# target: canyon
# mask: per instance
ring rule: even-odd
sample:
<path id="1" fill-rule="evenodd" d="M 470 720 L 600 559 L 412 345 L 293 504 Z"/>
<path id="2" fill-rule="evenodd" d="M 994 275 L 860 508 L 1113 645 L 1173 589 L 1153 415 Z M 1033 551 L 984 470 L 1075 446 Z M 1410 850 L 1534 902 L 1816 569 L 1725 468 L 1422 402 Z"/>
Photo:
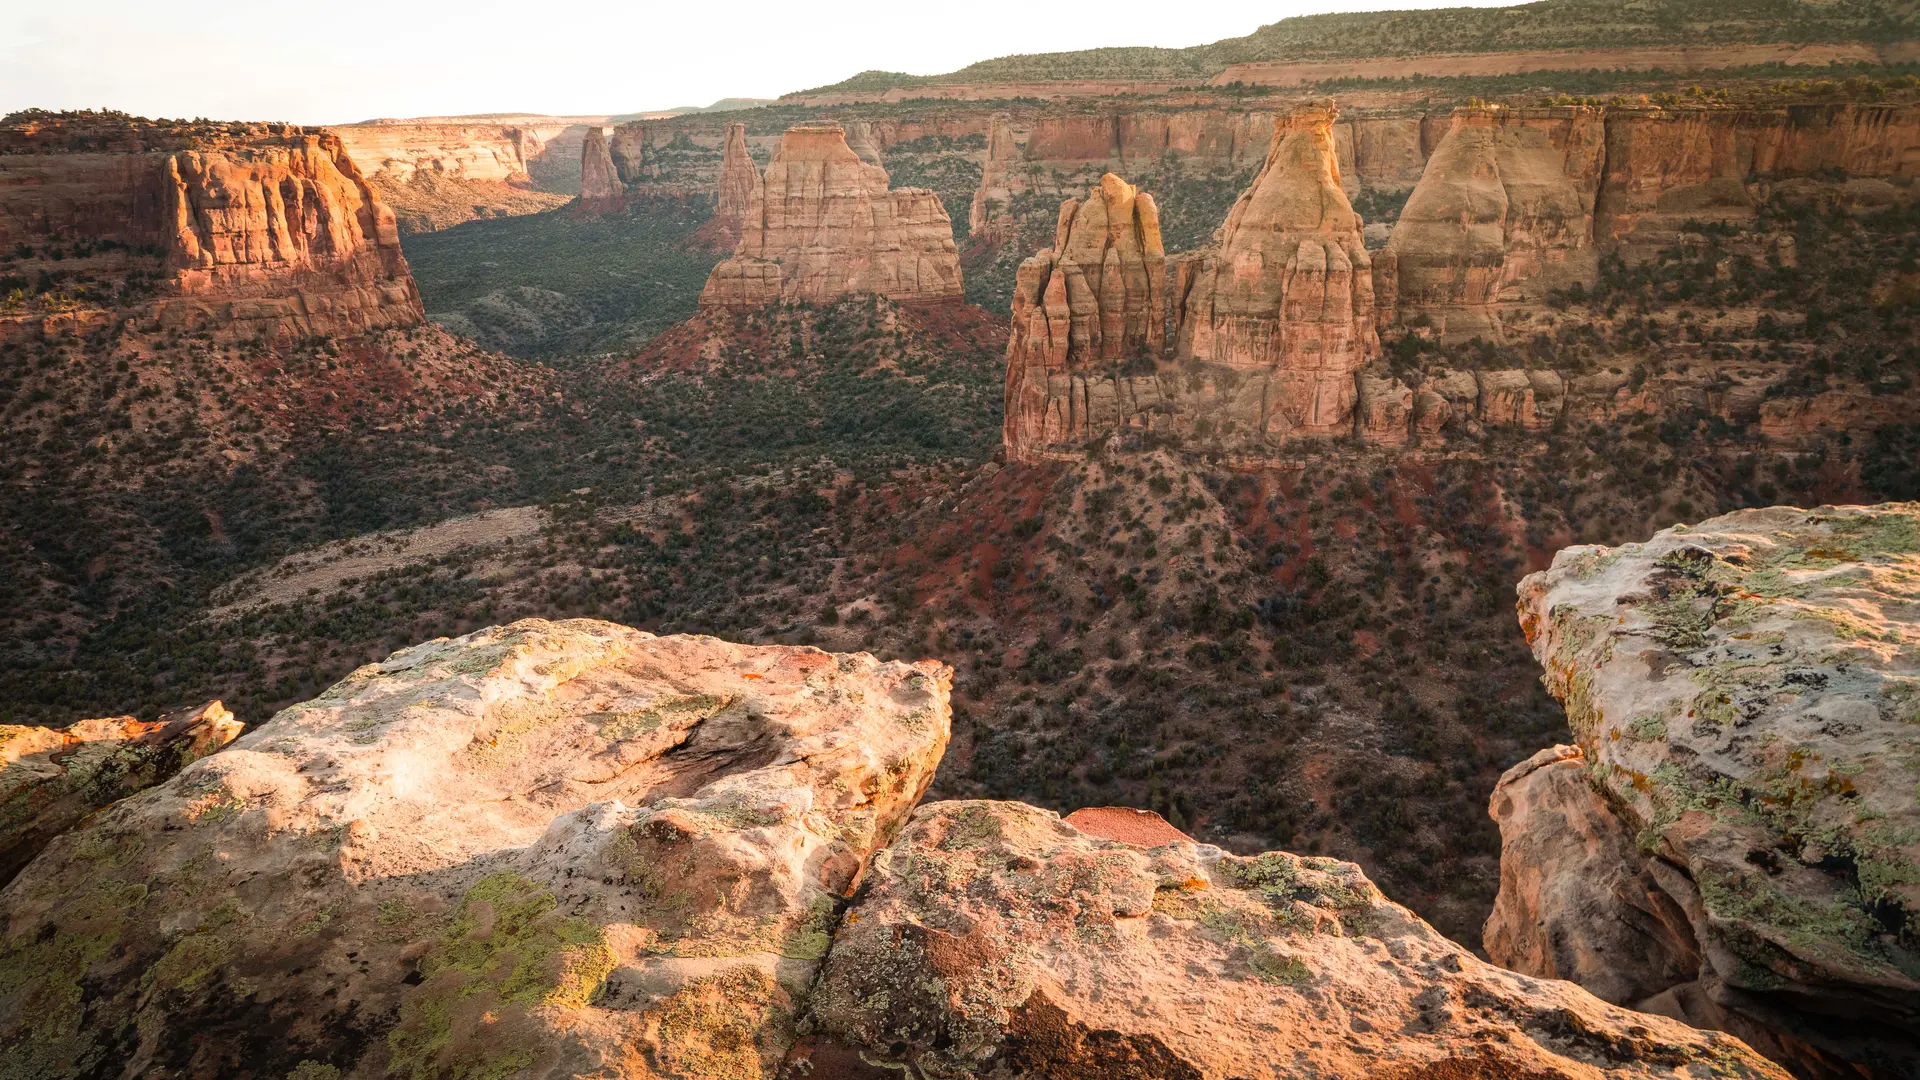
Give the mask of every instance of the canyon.
<path id="1" fill-rule="evenodd" d="M 372 121 L 330 127 L 349 155 L 395 213 L 401 229 L 412 232 L 444 229 L 475 218 L 540 212 L 565 204 L 566 196 L 579 190 L 580 176 L 576 167 L 587 128 L 605 122 L 605 117 L 550 117 L 528 116 L 483 123 L 458 118 Z"/>

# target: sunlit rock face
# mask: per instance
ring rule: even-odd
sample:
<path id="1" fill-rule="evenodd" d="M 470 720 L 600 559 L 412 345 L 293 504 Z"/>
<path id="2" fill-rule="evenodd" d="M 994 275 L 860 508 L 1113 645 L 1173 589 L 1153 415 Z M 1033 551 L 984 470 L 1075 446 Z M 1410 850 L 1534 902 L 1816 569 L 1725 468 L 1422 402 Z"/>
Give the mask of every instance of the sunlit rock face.
<path id="1" fill-rule="evenodd" d="M 1265 382 L 1262 434 L 1268 436 L 1344 434 L 1352 430 L 1357 392 L 1353 374 L 1378 355 L 1372 261 L 1362 242 L 1362 224 L 1342 190 L 1332 129 L 1336 113 L 1330 102 L 1304 108 L 1279 118 L 1264 168 L 1231 211 L 1214 247 L 1179 261 L 1172 290 L 1178 323 L 1177 360 L 1219 366 Z"/>
<path id="2" fill-rule="evenodd" d="M 937 195 L 926 188 L 889 189 L 886 170 L 859 157 L 837 124 L 807 124 L 789 129 L 751 195 L 734 255 L 714 268 L 700 299 L 705 308 L 749 308 L 784 302 L 824 302 L 846 295 L 875 294 L 903 303 L 955 302 L 961 298 L 961 273 L 949 216 Z"/>

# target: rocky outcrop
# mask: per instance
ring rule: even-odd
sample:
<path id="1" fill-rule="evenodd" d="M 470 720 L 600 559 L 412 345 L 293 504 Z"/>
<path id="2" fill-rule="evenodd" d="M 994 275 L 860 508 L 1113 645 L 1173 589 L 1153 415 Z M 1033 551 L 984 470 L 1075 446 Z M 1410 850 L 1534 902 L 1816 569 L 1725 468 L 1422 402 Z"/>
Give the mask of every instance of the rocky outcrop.
<path id="1" fill-rule="evenodd" d="M 718 179 L 714 213 L 701 231 L 702 242 L 709 248 L 731 250 L 740 244 L 742 227 L 761 188 L 762 177 L 750 154 L 747 144 L 745 123 L 728 123 L 725 137 L 721 169 Z"/>
<path id="2" fill-rule="evenodd" d="M 1563 701 L 1579 749 L 1510 773 L 1494 797 L 1509 859 L 1486 944 L 1493 959 L 1539 974 L 1566 973 L 1605 995 L 1653 994 L 1642 1006 L 1741 1033 L 1806 1076 L 1913 1077 L 1920 1058 L 1920 957 L 1911 931 L 1920 908 L 1920 797 L 1916 797 L 1913 730 L 1920 674 L 1912 580 L 1920 570 L 1920 504 L 1752 510 L 1663 531 L 1646 544 L 1570 547 L 1520 585 L 1520 619 L 1553 693 Z M 1670 914 L 1684 911 L 1690 945 Z"/>
<path id="3" fill-rule="evenodd" d="M 981 179 L 969 208 L 969 235 L 980 242 L 1003 243 L 1010 237 L 1014 222 L 1011 206 L 1015 185 L 1019 183 L 1017 165 L 1020 155 L 1009 115 L 997 113 L 992 120 L 987 140 L 987 152 L 982 165 Z"/>
<path id="4" fill-rule="evenodd" d="M 25 119 L 0 129 L 0 245 L 20 251 L 14 272 L 53 270 L 122 282 L 123 305 L 100 314 L 106 323 L 129 318 L 139 327 L 214 334 L 222 338 L 335 336 L 422 323 L 422 308 L 399 244 L 395 221 L 332 133 L 284 125 L 160 124 L 105 114 L 58 114 Z M 48 316 L 32 310 L 0 317 L 0 339 L 32 337 Z M 76 259 L 64 258 L 71 247 L 92 252 Z"/>
<path id="5" fill-rule="evenodd" d="M 69 829 L 94 810 L 170 778 L 183 767 L 219 749 L 239 735 L 243 727 L 218 700 L 192 710 L 145 723 L 132 717 L 82 720 L 63 728 L 0 725 L 0 886 L 14 877 L 52 838 Z"/>
<path id="6" fill-rule="evenodd" d="M 768 1077 L 791 1041 L 795 1016 L 867 856 L 891 837 L 929 781 L 948 737 L 948 669 L 796 648 L 735 646 L 704 637 L 658 637 L 606 623 L 529 621 L 405 649 L 273 719 L 158 787 L 114 805 L 53 842 L 0 897 L 0 1073 L 27 1076 L 577 1076 L 582 1074 Z"/>
<path id="7" fill-rule="evenodd" d="M 1038 447 L 1087 442 L 1104 434 L 1098 415 L 1088 408 L 1089 383 L 1110 380 L 1121 365 L 1144 365 L 1151 372 L 1166 343 L 1165 263 L 1157 208 L 1152 197 L 1109 172 L 1084 200 L 1069 199 L 1061 206 L 1054 247 L 1041 251 L 1020 266 L 1013 303 L 1013 332 L 1008 344 L 1005 443 L 1011 458 L 1029 458 Z"/>
<path id="8" fill-rule="evenodd" d="M 825 302 L 845 295 L 876 294 L 903 303 L 957 302 L 961 295 L 960 269 L 948 214 L 935 193 L 918 187 L 889 190 L 886 170 L 860 160 L 837 125 L 807 124 L 789 129 L 752 194 L 734 255 L 714 268 L 699 301 L 706 308 L 748 308 L 783 302 Z"/>
<path id="9" fill-rule="evenodd" d="M 591 127 L 583 138 L 581 166 L 582 177 L 580 198 L 575 205 L 576 212 L 590 215 L 617 213 L 625 209 L 625 188 L 609 149 L 606 135 L 601 128 Z"/>
<path id="10" fill-rule="evenodd" d="M 809 1034 L 789 1055 L 789 1076 L 919 1076 L 1440 1078 L 1745 1076 L 1783 1079 L 1785 1074 L 1732 1038 L 1606 1005 L 1572 985 L 1529 978 L 1486 965 L 1380 894 L 1354 864 L 1275 852 L 1244 858 L 1173 835 L 1158 847 L 1098 838 L 1043 810 L 1015 803 L 943 802 L 923 807 L 875 862 L 836 939 L 808 1011 Z"/>
<path id="11" fill-rule="evenodd" d="M 608 155 L 612 163 L 617 180 L 622 185 L 631 185 L 643 182 L 647 177 L 649 170 L 648 152 L 647 148 L 649 137 L 645 127 L 639 124 L 622 124 L 614 128 L 608 140 Z"/>
<path id="12" fill-rule="evenodd" d="M 1398 322 L 1431 324 L 1444 339 L 1502 338 L 1496 306 L 1505 301 L 1543 298 L 1547 290 L 1577 281 L 1591 282 L 1597 272 L 1598 249 L 1593 238 L 1593 207 L 1606 159 L 1606 126 L 1599 108 L 1571 107 L 1534 109 L 1470 108 L 1457 110 L 1405 206 L 1378 261 L 1380 288 Z"/>
<path id="13" fill-rule="evenodd" d="M 848 121 L 844 126 L 848 146 L 863 162 L 874 166 L 883 167 L 880 146 L 877 142 L 873 124 L 869 121 Z"/>
<path id="14" fill-rule="evenodd" d="M 1178 325 L 1177 356 L 1182 361 L 1216 365 L 1264 379 L 1268 384 L 1262 430 L 1269 438 L 1351 432 L 1356 394 L 1353 374 L 1378 354 L 1371 259 L 1361 240 L 1361 223 L 1341 188 L 1332 134 L 1335 110 L 1324 102 L 1281 117 L 1264 168 L 1231 210 L 1215 247 L 1183 261 L 1174 289 Z"/>

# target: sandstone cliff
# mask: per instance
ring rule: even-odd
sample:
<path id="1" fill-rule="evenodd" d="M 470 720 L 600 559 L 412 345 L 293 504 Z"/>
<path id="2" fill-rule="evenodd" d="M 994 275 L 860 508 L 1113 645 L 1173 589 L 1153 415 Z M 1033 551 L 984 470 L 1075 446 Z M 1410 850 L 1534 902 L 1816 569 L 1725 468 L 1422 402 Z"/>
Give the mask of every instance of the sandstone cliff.
<path id="1" fill-rule="evenodd" d="M 1492 801 L 1505 841 L 1501 892 L 1485 943 L 1493 959 L 1530 973 L 1573 978 L 1606 997 L 1734 1032 L 1808 1076 L 1912 1077 L 1920 1060 L 1920 957 L 1911 932 L 1920 896 L 1920 808 L 1914 780 L 1912 731 L 1920 666 L 1912 581 L 1920 566 L 1920 505 L 1751 510 L 1661 532 L 1645 545 L 1570 548 L 1520 585 L 1520 618 L 1552 692 L 1564 701 L 1577 746 L 1548 753 L 1507 774 Z"/>
<path id="2" fill-rule="evenodd" d="M 1008 114 L 995 114 L 987 137 L 987 152 L 982 165 L 981 180 L 975 191 L 969 212 L 969 235 L 983 242 L 1000 243 L 1008 239 L 1014 223 L 1011 205 L 1020 153 Z"/>
<path id="3" fill-rule="evenodd" d="M 106 324 L 129 317 L 139 326 L 240 338 L 343 335 L 421 323 L 422 311 L 392 216 L 331 133 L 281 125 L 159 125 L 131 119 L 77 114 L 25 120 L 0 129 L 0 245 L 29 252 L 17 269 L 81 272 L 121 282 L 109 309 L 97 313 Z M 0 340 L 37 337 L 49 319 L 70 319 L 74 313 L 43 306 L 0 317 Z M 69 246 L 88 250 L 79 266 L 63 257 Z"/>
<path id="4" fill-rule="evenodd" d="M 1361 240 L 1361 223 L 1341 188 L 1332 134 L 1334 108 L 1327 102 L 1279 118 L 1272 146 L 1259 176 L 1233 207 L 1214 248 L 1181 261 L 1173 291 L 1179 360 L 1220 366 L 1267 380 L 1273 412 L 1262 417 L 1261 433 L 1268 437 L 1349 432 L 1355 400 L 1354 372 L 1378 354 L 1372 261 Z"/>
<path id="5" fill-rule="evenodd" d="M 800 125 L 788 131 L 751 196 L 735 255 L 715 267 L 700 298 L 703 307 L 755 307 L 778 302 L 824 302 L 844 295 L 877 294 L 902 303 L 951 302 L 961 297 L 960 269 L 950 220 L 938 197 L 926 189 L 889 189 L 886 170 L 864 161 L 851 149 L 839 125 Z"/>
<path id="6" fill-rule="evenodd" d="M 1593 206 L 1605 159 L 1605 130 L 1600 109 L 1577 108 L 1529 109 L 1458 109 L 1406 204 L 1377 267 L 1383 298 L 1402 322 L 1424 317 L 1446 338 L 1500 337 L 1500 323 L 1493 310 L 1500 301 L 1542 297 L 1548 289 L 1595 278 L 1598 257 L 1593 235 Z"/>
<path id="7" fill-rule="evenodd" d="M 536 213 L 565 203 L 563 192 L 578 184 L 579 141 L 583 126 L 562 117 L 524 117 L 505 123 L 480 124 L 433 121 L 380 121 L 331 127 L 346 151 L 386 204 L 392 207 L 403 233 L 444 229 L 474 218 Z"/>
<path id="8" fill-rule="evenodd" d="M 1020 267 L 1013 304 L 1013 332 L 1008 345 L 1005 442 L 1010 458 L 1030 458 L 1038 448 L 1061 444 L 1084 444 L 1112 429 L 1122 418 L 1109 399 L 1121 364 L 1145 364 L 1150 374 L 1164 348 L 1166 333 L 1165 260 L 1155 200 L 1109 172 L 1084 200 L 1069 199 L 1061 205 L 1055 246 L 1032 257 Z"/>
<path id="9" fill-rule="evenodd" d="M 727 125 L 721 168 L 718 179 L 714 214 L 702 231 L 703 240 L 709 248 L 731 250 L 740 243 L 744 224 L 762 185 L 762 177 L 748 150 L 745 124 L 736 122 Z"/>
<path id="10" fill-rule="evenodd" d="M 624 210 L 626 190 L 609 149 L 605 133 L 599 127 L 592 127 L 587 131 L 582 143 L 581 172 L 581 194 L 575 205 L 576 212 L 587 214 L 601 214 L 616 213 Z"/>

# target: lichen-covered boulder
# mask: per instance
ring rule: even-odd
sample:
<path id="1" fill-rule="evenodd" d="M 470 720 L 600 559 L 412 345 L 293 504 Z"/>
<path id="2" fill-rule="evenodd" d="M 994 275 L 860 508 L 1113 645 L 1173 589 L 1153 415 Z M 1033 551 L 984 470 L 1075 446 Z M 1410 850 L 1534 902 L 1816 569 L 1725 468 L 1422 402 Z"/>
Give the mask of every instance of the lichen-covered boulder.
<path id="1" fill-rule="evenodd" d="M 96 809 L 169 778 L 186 765 L 226 745 L 240 734 L 244 725 L 217 700 L 193 709 L 145 722 L 131 716 L 81 720 L 62 728 L 0 725 L 0 886 L 9 881 L 53 838 Z"/>
<path id="2" fill-rule="evenodd" d="M 798 648 L 737 646 L 706 637 L 659 637 L 604 622 L 531 621 L 422 644 L 361 669 L 313 701 L 292 707 L 164 784 L 107 808 L 56 841 L 0 894 L 0 1076 L 328 1078 L 749 1077 L 771 1074 L 791 1040 L 791 1023 L 867 855 L 890 837 L 928 784 L 949 734 L 948 669 Z"/>
<path id="3" fill-rule="evenodd" d="M 1850 1075 L 1920 1077 L 1920 568 L 1920 503 L 1861 507 L 1749 510 L 1663 531 L 1643 545 L 1571 547 L 1519 586 L 1519 617 L 1552 692 L 1563 701 L 1591 783 L 1647 858 L 1647 868 L 1687 916 L 1700 953 L 1697 983 L 1675 988 L 1668 1006 L 1691 1020 L 1740 1030 L 1751 1024 L 1778 1036 L 1769 1050 L 1807 1073 L 1847 1070 Z M 1538 892 L 1548 907 L 1582 902 L 1579 881 Z"/>
<path id="4" fill-rule="evenodd" d="M 1784 1072 L 1729 1036 L 1609 1006 L 1569 983 L 1533 979 L 1484 964 L 1380 893 L 1352 863 L 1273 852 L 1249 859 L 1183 840 L 1150 847 L 1087 835 L 1050 812 L 1017 803 L 969 801 L 925 805 L 878 857 L 839 931 L 786 1070 L 792 1078 L 970 1077 L 1193 1080 L 1390 1077 L 1435 1080 L 1624 1077 L 1786 1077 Z"/>

